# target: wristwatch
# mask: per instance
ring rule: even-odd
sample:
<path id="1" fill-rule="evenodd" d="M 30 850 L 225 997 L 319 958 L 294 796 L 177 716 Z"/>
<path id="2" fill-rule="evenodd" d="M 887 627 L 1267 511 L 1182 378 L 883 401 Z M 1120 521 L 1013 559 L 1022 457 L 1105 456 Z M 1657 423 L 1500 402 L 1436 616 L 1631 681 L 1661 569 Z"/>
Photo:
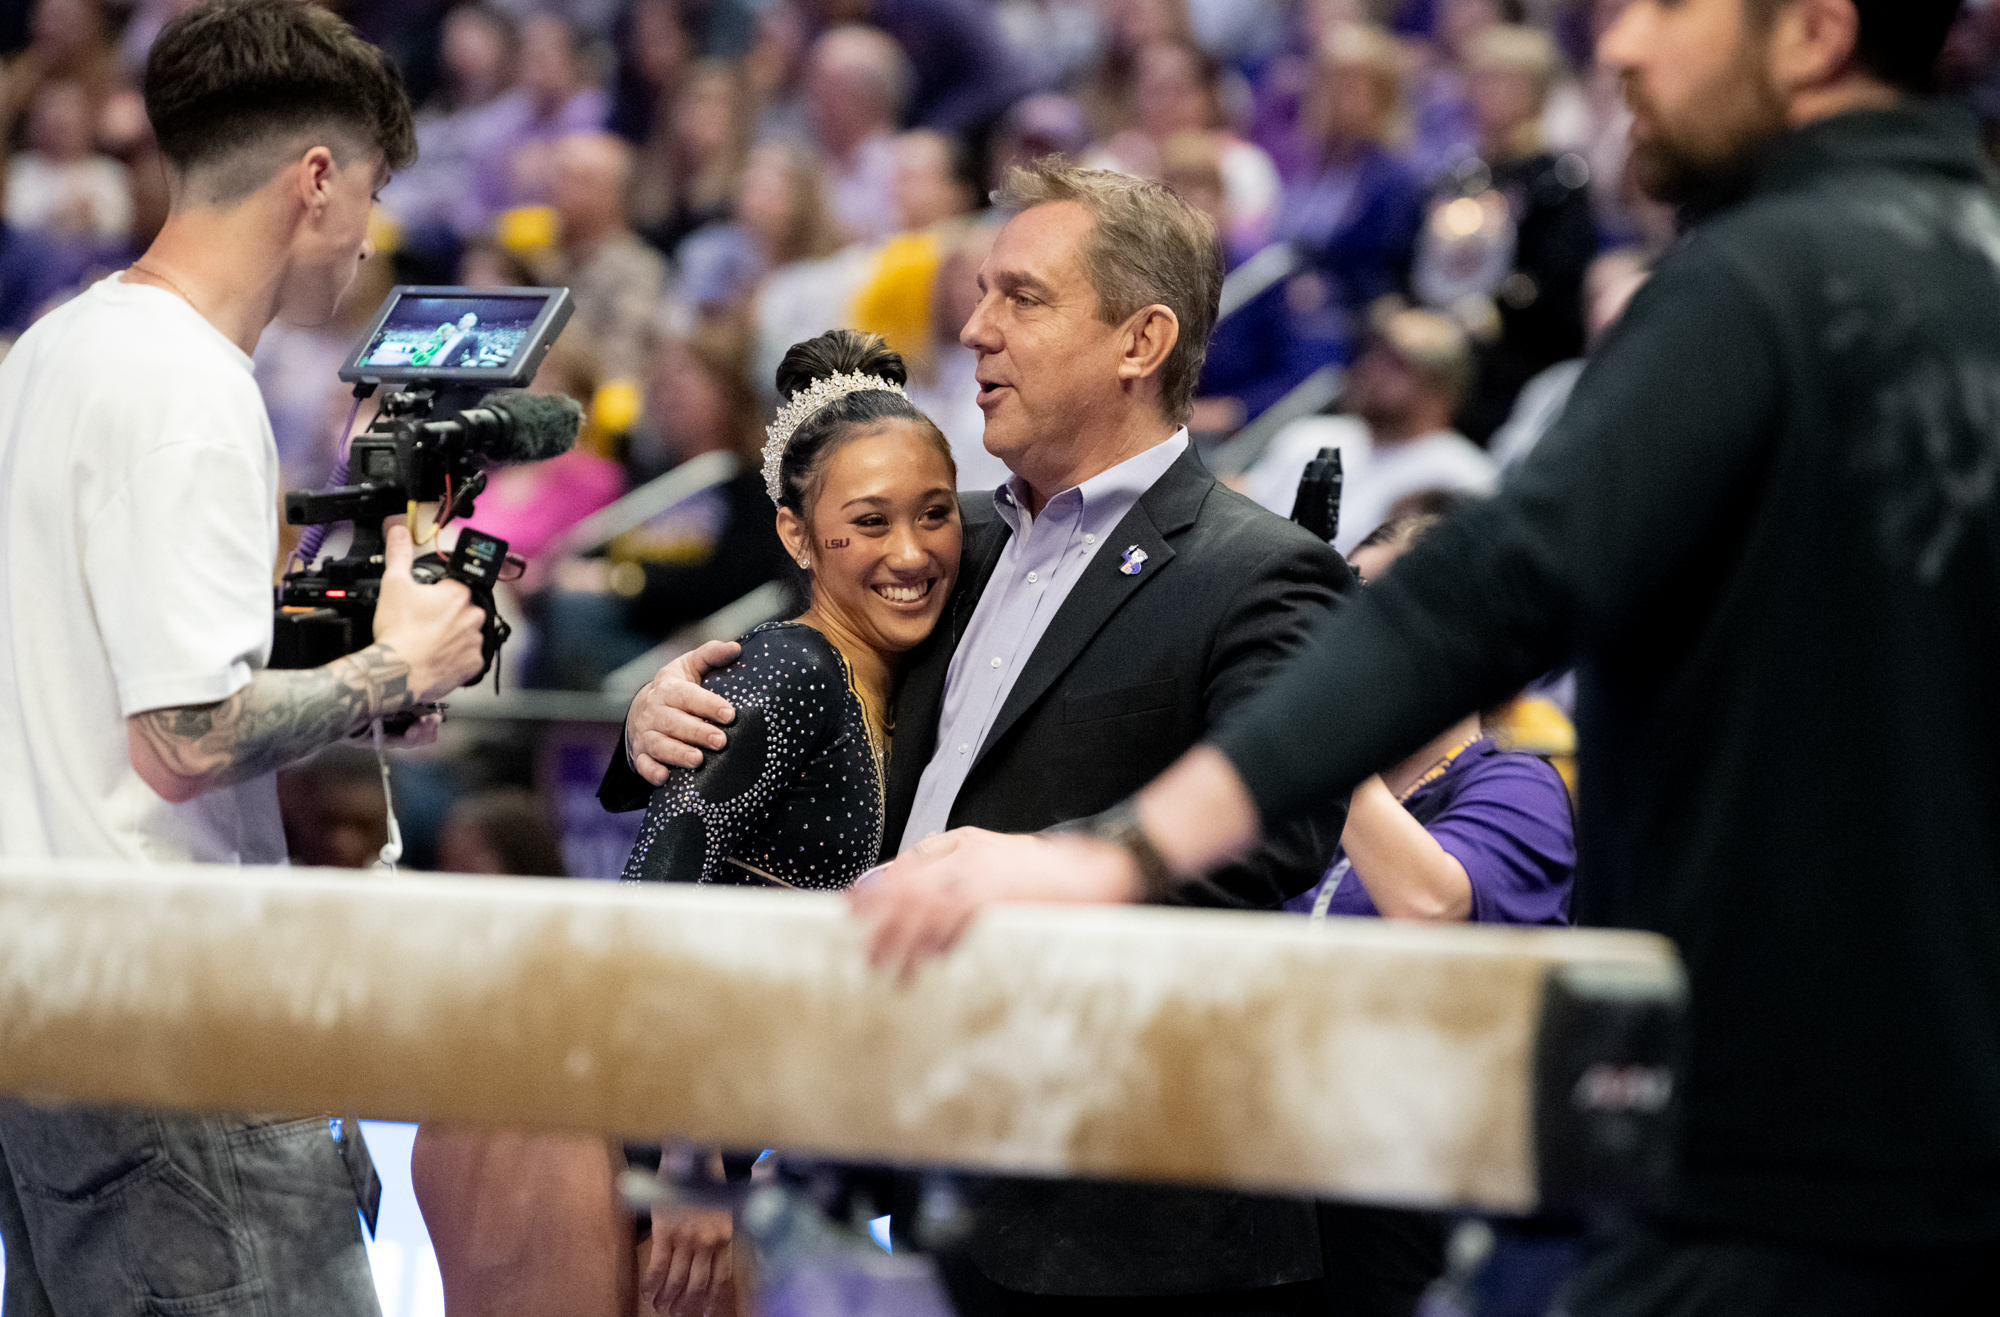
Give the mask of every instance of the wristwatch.
<path id="1" fill-rule="evenodd" d="M 1066 823 L 1050 830 L 1087 835 L 1121 848 L 1131 857 L 1140 875 L 1140 903 L 1163 903 L 1176 886 L 1172 869 L 1146 833 L 1138 817 L 1135 798 L 1129 798 L 1098 814 Z"/>

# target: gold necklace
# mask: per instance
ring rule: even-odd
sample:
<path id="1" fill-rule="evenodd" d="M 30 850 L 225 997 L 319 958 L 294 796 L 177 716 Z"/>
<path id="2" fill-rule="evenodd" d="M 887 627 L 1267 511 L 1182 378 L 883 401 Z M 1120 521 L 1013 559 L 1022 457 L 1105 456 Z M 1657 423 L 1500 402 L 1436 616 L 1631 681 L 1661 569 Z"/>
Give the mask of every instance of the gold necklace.
<path id="1" fill-rule="evenodd" d="M 1483 738 L 1485 734 L 1482 729 L 1453 748 L 1429 768 L 1397 798 L 1399 804 L 1405 802 L 1420 789 L 1441 777 L 1459 755 Z"/>
<path id="2" fill-rule="evenodd" d="M 877 796 L 882 818 L 886 823 L 886 732 L 894 729 L 885 725 L 884 731 L 877 731 L 876 721 L 870 714 L 870 703 L 859 682 L 854 668 L 837 646 L 833 647 L 842 666 L 849 690 L 853 694 L 862 713 L 864 734 L 876 772 Z"/>
<path id="3" fill-rule="evenodd" d="M 163 284 L 180 297 L 198 314 L 202 314 L 194 299 L 174 280 L 162 272 L 149 267 L 140 261 L 135 261 L 128 267 L 131 271 L 140 273 Z"/>
<path id="4" fill-rule="evenodd" d="M 876 770 L 879 801 L 886 817 L 886 769 L 887 739 L 890 730 L 886 724 L 878 728 L 875 718 L 870 716 L 869 703 L 855 684 L 850 670 L 850 687 L 854 692 L 863 714 L 864 729 Z"/>

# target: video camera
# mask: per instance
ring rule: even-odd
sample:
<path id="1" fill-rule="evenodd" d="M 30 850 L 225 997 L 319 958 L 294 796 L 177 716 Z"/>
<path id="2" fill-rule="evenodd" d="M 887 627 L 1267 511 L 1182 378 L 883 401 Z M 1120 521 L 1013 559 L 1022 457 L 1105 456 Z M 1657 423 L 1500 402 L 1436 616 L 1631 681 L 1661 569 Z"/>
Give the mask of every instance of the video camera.
<path id="1" fill-rule="evenodd" d="M 354 437 L 329 489 L 286 493 L 286 520 L 309 527 L 298 554 L 306 565 L 286 575 L 279 586 L 271 668 L 297 669 L 319 666 L 372 644 L 374 618 L 385 564 L 384 519 L 436 502 L 438 527 L 471 514 L 491 464 L 529 462 L 556 456 L 571 448 L 583 416 L 573 399 L 514 392 L 528 383 L 573 312 L 569 289 L 398 286 L 377 311 L 339 375 L 363 400 L 384 384 L 391 387 L 369 429 Z M 432 552 L 417 558 L 412 574 L 427 584 L 449 577 L 465 582 L 486 614 L 483 668 L 467 685 L 483 680 L 510 631 L 494 605 L 493 588 L 507 562 L 506 542 L 464 527 L 449 561 Z M 328 523 L 352 522 L 352 537 L 345 556 L 312 561 Z"/>

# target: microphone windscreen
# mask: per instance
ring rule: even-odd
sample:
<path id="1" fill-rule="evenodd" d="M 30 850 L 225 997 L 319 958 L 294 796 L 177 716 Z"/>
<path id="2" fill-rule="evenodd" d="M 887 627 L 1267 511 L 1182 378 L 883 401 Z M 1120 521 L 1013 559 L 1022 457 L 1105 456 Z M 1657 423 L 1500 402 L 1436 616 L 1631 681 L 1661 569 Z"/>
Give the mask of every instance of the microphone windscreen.
<path id="1" fill-rule="evenodd" d="M 512 422 L 502 451 L 489 452 L 489 456 L 501 462 L 533 462 L 561 455 L 573 446 L 584 418 L 583 407 L 575 400 L 565 395 L 543 395 L 509 391 L 489 394 L 480 401 L 480 407 L 505 414 Z"/>

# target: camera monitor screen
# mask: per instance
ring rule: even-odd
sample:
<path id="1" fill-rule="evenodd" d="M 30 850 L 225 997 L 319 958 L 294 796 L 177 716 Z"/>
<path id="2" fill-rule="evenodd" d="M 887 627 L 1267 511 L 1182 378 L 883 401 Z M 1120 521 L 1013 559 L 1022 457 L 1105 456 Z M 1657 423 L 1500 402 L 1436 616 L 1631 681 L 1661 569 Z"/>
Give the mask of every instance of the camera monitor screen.
<path id="1" fill-rule="evenodd" d="M 363 334 L 353 358 L 338 372 L 342 380 L 399 383 L 421 380 L 483 384 L 496 387 L 527 385 L 572 311 L 567 288 L 472 288 L 404 286 L 394 289 Z"/>

